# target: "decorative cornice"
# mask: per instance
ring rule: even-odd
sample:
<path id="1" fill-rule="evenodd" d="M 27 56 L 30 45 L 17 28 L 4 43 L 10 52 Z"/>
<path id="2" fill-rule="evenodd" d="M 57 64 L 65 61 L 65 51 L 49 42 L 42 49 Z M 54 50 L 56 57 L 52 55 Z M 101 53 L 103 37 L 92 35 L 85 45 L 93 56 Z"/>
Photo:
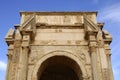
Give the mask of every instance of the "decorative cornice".
<path id="1" fill-rule="evenodd" d="M 112 37 L 109 33 L 108 31 L 104 30 L 103 31 L 103 36 L 104 42 L 110 44 L 112 41 Z"/>
<path id="2" fill-rule="evenodd" d="M 14 31 L 11 27 L 11 30 L 10 28 L 5 38 L 6 41 L 8 45 L 15 43 L 14 42 Z"/>
<path id="3" fill-rule="evenodd" d="M 20 12 L 20 16 L 23 14 L 33 14 L 46 15 L 78 15 L 83 14 L 81 15 L 86 14 L 96 14 L 96 17 L 98 12 L 97 11 L 91 12 L 93 11 L 89 12 L 82 12 L 84 11 L 80 12 L 79 11 L 77 12 L 78 11 L 74 12 L 76 11 L 71 12 L 67 11 L 69 12 L 65 11 L 67 12 L 43 12 L 45 11 L 41 12 L 43 11 L 37 12 L 38 11 L 34 12 L 29 11 L 31 12 L 27 11 L 29 12 L 23 11 Z"/>
<path id="4" fill-rule="evenodd" d="M 66 28 L 70 29 L 75 28 L 73 29 L 78 28 L 83 28 L 84 26 L 84 24 L 80 23 L 79 24 L 75 24 L 71 25 L 72 24 L 57 24 L 53 25 L 44 23 L 36 23 L 36 27 L 42 28 L 61 28 L 65 29 Z M 42 26 L 43 26 L 44 27 L 42 27 Z"/>

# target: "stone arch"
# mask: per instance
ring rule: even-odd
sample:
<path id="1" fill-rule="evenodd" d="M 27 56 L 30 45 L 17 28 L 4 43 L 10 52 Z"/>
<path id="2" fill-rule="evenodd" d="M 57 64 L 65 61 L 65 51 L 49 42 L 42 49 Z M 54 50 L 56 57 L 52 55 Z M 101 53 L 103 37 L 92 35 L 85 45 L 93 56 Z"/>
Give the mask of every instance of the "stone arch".
<path id="1" fill-rule="evenodd" d="M 42 63 L 46 61 L 48 59 L 52 57 L 59 56 L 63 56 L 68 58 L 72 60 L 76 63 L 77 63 L 77 66 L 78 64 L 80 71 L 81 69 L 83 80 L 86 80 L 88 77 L 87 72 L 85 68 L 84 64 L 82 64 L 82 63 L 78 57 L 72 53 L 71 52 L 63 51 L 54 51 L 50 52 L 45 55 L 41 57 L 35 65 L 33 69 L 32 78 L 31 76 L 32 80 L 38 80 L 37 75 L 38 72 L 40 67 L 42 67 Z"/>

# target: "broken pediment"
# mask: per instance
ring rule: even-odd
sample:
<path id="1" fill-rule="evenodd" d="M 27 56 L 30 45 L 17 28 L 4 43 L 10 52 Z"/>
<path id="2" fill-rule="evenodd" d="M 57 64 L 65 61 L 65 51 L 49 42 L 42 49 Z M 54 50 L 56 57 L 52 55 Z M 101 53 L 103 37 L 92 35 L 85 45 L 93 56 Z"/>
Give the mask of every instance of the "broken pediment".
<path id="1" fill-rule="evenodd" d="M 112 40 L 112 37 L 107 30 L 103 30 L 103 38 L 105 42 L 110 44 Z"/>
<path id="2" fill-rule="evenodd" d="M 5 39 L 8 45 L 11 43 L 13 43 L 14 35 L 14 31 L 11 27 L 11 30 L 10 28 L 6 36 L 5 35 Z"/>
<path id="3" fill-rule="evenodd" d="M 22 36 L 19 30 L 17 29 L 15 33 L 15 39 L 17 40 L 21 40 L 22 38 Z"/>
<path id="4" fill-rule="evenodd" d="M 89 20 L 89 16 L 88 18 L 85 14 L 84 17 L 84 26 L 86 30 L 86 31 L 90 32 L 94 31 L 92 32 L 97 32 L 99 29 L 97 25 L 98 24 L 95 24 L 90 18 Z"/>
<path id="5" fill-rule="evenodd" d="M 23 24 L 21 24 L 20 30 L 28 30 L 35 29 L 36 25 L 35 18 L 35 16 L 34 15 L 30 16 Z"/>

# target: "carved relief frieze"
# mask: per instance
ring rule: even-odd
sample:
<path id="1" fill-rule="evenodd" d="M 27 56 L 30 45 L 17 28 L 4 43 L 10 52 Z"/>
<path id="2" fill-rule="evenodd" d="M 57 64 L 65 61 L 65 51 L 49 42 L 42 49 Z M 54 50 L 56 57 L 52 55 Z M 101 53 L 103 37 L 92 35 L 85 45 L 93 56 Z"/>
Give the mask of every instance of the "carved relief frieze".
<path id="1" fill-rule="evenodd" d="M 38 23 L 42 23 L 55 24 L 55 25 L 58 24 L 66 24 L 64 25 L 71 24 L 76 24 L 83 23 L 83 16 L 81 15 L 75 15 L 77 16 L 71 15 L 63 15 L 55 16 L 57 15 L 52 16 L 48 15 L 40 16 L 42 15 L 37 15 L 36 18 L 36 22 Z"/>
<path id="2" fill-rule="evenodd" d="M 81 47 L 77 47 L 76 52 L 81 60 L 82 60 L 83 63 L 87 65 L 90 64 L 91 64 L 90 59 L 89 50 L 87 46 L 79 46 Z"/>
<path id="3" fill-rule="evenodd" d="M 84 65 L 86 62 L 86 56 L 84 52 L 84 48 L 80 47 L 77 47 L 77 51 L 76 52 L 80 59 L 83 63 Z"/>
<path id="4" fill-rule="evenodd" d="M 87 41 L 79 40 L 39 40 L 41 41 L 37 40 L 35 41 L 30 45 L 88 45 L 88 42 Z"/>

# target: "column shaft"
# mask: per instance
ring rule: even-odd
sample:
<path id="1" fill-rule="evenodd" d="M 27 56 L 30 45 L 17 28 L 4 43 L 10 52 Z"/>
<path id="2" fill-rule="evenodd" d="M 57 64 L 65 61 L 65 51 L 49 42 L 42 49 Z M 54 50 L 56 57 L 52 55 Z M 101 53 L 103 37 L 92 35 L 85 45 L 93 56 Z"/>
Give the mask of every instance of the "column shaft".
<path id="1" fill-rule="evenodd" d="M 90 48 L 91 52 L 91 61 L 92 65 L 93 77 L 94 80 L 99 80 L 99 78 L 97 68 L 97 59 L 96 48 L 94 47 L 92 47 Z"/>
<path id="2" fill-rule="evenodd" d="M 109 80 L 114 80 L 112 68 L 110 56 L 110 50 L 107 50 L 109 54 L 107 54 L 108 67 L 109 73 L 108 73 L 110 77 L 109 76 Z"/>
<path id="3" fill-rule="evenodd" d="M 20 59 L 21 57 L 20 61 L 21 59 L 21 68 L 20 77 L 21 75 L 20 80 L 27 80 L 27 74 L 28 68 L 27 70 L 28 60 L 28 51 L 29 51 L 28 47 L 23 47 L 21 55 Z"/>
<path id="4" fill-rule="evenodd" d="M 7 53 L 8 58 L 8 62 L 6 74 L 6 80 L 11 80 L 11 76 L 12 68 L 11 70 L 12 66 L 12 61 L 13 49 L 13 44 L 10 44 L 8 50 L 8 55 Z"/>
<path id="5" fill-rule="evenodd" d="M 6 74 L 6 80 L 10 80 L 10 76 L 11 64 L 11 59 L 9 55 L 8 56 L 8 61 Z"/>

